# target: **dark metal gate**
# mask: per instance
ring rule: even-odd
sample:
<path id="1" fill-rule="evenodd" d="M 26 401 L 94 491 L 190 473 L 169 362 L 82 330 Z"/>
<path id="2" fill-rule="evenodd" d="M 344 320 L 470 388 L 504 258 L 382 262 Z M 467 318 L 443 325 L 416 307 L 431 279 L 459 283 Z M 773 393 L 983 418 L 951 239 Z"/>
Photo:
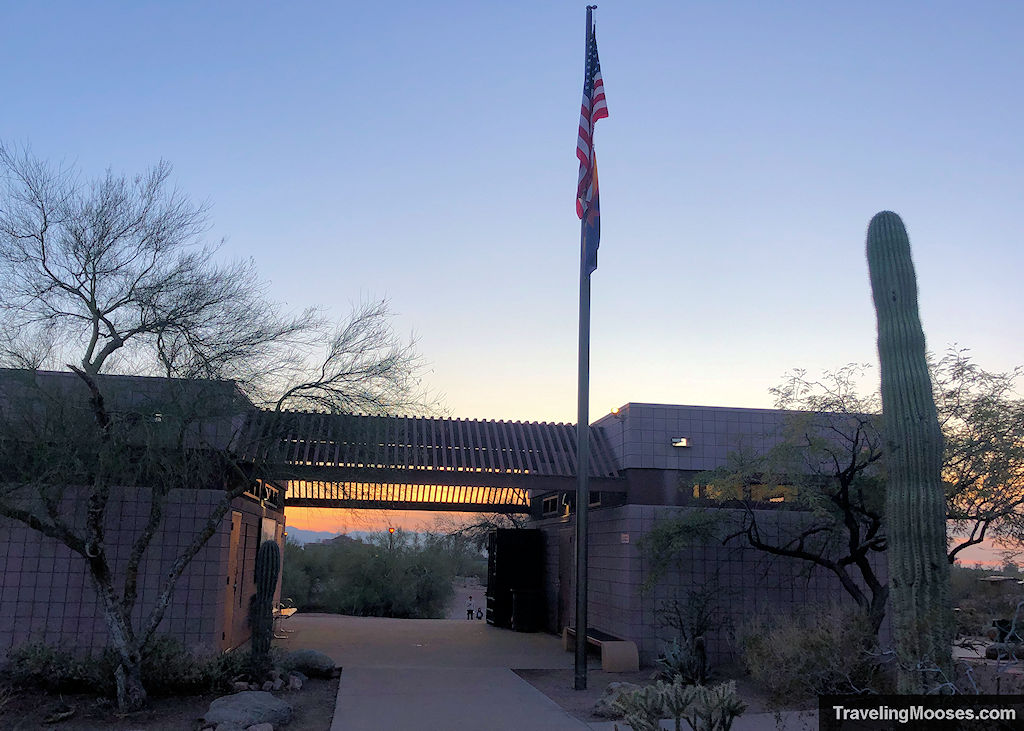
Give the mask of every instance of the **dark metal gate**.
<path id="1" fill-rule="evenodd" d="M 543 533 L 538 529 L 500 529 L 488 535 L 488 576 L 486 598 L 487 622 L 492 625 L 527 632 L 538 631 L 543 626 L 544 598 L 543 571 L 544 567 L 544 554 Z"/>

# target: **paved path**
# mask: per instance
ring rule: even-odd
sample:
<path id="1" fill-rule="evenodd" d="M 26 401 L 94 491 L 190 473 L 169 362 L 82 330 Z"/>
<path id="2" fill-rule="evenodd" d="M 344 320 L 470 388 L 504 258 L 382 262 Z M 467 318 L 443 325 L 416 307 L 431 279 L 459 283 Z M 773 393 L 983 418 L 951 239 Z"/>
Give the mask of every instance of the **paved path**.
<path id="1" fill-rule="evenodd" d="M 484 608 L 486 604 L 485 597 L 486 588 L 475 577 L 467 577 L 456 580 L 453 584 L 454 594 L 448 608 L 447 618 L 466 620 L 466 600 L 471 596 L 475 608 Z"/>
<path id="2" fill-rule="evenodd" d="M 563 731 L 586 731 L 587 725 L 572 717 L 555 703 L 507 668 L 346 668 L 342 675 L 337 706 L 330 731 L 421 729 L 432 731 L 479 730 L 508 731 L 538 730 Z"/>
<path id="3" fill-rule="evenodd" d="M 558 638 L 545 634 L 523 634 L 491 627 L 482 621 L 450 620 L 404 620 L 323 615 L 297 615 L 289 620 L 289 646 L 317 649 L 330 655 L 343 669 L 331 731 L 392 731 L 397 728 L 448 731 L 491 729 L 498 731 L 531 729 L 557 731 L 586 731 L 587 727 L 517 675 L 509 668 L 571 668 L 573 655 L 563 652 Z"/>
<path id="4" fill-rule="evenodd" d="M 466 620 L 404 620 L 309 614 L 298 614 L 288 620 L 289 638 L 282 646 L 317 649 L 330 655 L 343 669 L 331 731 L 392 731 L 396 729 L 422 729 L 426 731 L 612 731 L 614 723 L 585 723 L 573 717 L 510 669 L 573 668 L 573 654 L 562 651 L 560 638 L 542 633 L 517 633 Z M 784 714 L 780 726 L 772 713 L 741 716 L 733 726 L 734 731 L 794 731 L 817 728 L 815 715 Z"/>

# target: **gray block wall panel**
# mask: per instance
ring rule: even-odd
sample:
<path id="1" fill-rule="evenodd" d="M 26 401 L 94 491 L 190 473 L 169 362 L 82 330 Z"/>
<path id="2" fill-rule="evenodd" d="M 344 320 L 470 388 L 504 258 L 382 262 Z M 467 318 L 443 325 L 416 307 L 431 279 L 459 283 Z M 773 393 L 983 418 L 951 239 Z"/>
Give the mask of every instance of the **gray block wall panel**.
<path id="1" fill-rule="evenodd" d="M 643 665 L 652 665 L 672 632 L 658 623 L 657 608 L 674 596 L 684 598 L 691 592 L 717 585 L 720 621 L 707 637 L 707 648 L 713 664 L 736 660 L 732 634 L 743 618 L 752 614 L 791 612 L 810 604 L 847 599 L 836 576 L 819 568 L 809 569 L 804 562 L 773 557 L 744 545 L 723 546 L 718 543 L 694 546 L 680 552 L 672 569 L 648 592 L 641 588 L 652 567 L 638 546 L 637 519 L 648 529 L 654 522 L 693 508 L 629 505 L 616 508 L 591 511 L 591 550 L 601 547 L 596 557 L 592 554 L 589 579 L 589 625 L 637 643 Z M 549 631 L 558 632 L 555 603 L 558 595 L 558 531 L 573 524 L 549 521 L 541 526 L 548 537 L 547 547 L 555 547 L 546 554 Z M 782 511 L 759 511 L 759 518 L 769 534 L 778 535 L 781 529 L 795 525 L 800 516 Z M 887 578 L 884 556 L 874 562 L 882 581 Z M 616 543 L 618 534 L 630 527 L 630 544 Z"/>
<path id="2" fill-rule="evenodd" d="M 0 518 L 0 552 L 7 556 L 0 594 L 0 653 L 27 642 L 40 641 L 83 652 L 98 652 L 107 645 L 107 629 L 98 611 L 95 593 L 84 559 L 57 542 L 16 521 Z M 216 649 L 223 615 L 223 577 L 226 571 L 226 549 L 230 523 L 230 511 L 211 540 L 200 550 L 179 579 L 158 632 L 174 634 L 189 647 L 202 645 L 207 649 Z M 182 546 L 189 544 L 223 494 L 217 490 L 172 490 L 165 506 L 166 519 L 140 565 L 138 597 L 133 617 L 137 622 L 152 610 L 164 579 Z M 109 506 L 106 533 L 109 556 L 119 587 L 137 529 L 144 524 L 150 505 L 144 490 L 122 488 L 114 490 Z M 84 515 L 85 493 L 69 494 L 63 507 L 67 515 Z M 12 571 L 14 557 L 21 562 L 20 571 Z"/>

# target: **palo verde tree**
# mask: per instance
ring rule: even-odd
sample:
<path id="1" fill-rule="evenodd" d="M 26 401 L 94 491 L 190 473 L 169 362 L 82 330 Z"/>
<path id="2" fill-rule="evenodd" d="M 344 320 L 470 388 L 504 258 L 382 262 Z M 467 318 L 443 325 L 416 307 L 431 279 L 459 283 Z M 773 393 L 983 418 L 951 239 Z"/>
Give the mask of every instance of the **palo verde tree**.
<path id="1" fill-rule="evenodd" d="M 883 529 L 884 477 L 881 466 L 882 442 L 875 398 L 858 396 L 855 385 L 864 367 L 851 365 L 813 381 L 802 371 L 794 371 L 783 385 L 773 389 L 777 408 L 787 411 L 771 447 L 760 452 L 744 447 L 730 454 L 724 467 L 696 475 L 697 494 L 727 509 L 730 520 L 701 511 L 663 524 L 648 543 L 668 548 L 694 534 L 706 540 L 708 536 L 720 537 L 724 543 L 742 542 L 773 556 L 795 559 L 833 574 L 878 631 L 884 617 L 888 588 L 879 575 L 877 556 L 887 548 Z M 794 520 L 779 522 L 766 508 L 794 510 Z"/>
<path id="2" fill-rule="evenodd" d="M 230 382 L 151 379 L 143 385 L 101 375 L 53 373 L 22 370 L 0 370 L 0 516 L 16 520 L 65 545 L 85 563 L 111 645 L 120 661 L 114 672 L 119 705 L 125 709 L 141 707 L 147 696 L 141 680 L 141 659 L 166 613 L 178 578 L 220 525 L 232 500 L 253 487 L 254 467 L 235 459 L 231 448 L 236 426 L 251 406 Z M 140 600 L 142 566 L 163 524 L 172 490 L 183 488 L 221 493 L 212 510 L 195 526 L 183 527 L 182 534 L 188 541 L 161 577 L 155 598 L 149 588 L 144 607 Z M 146 520 L 139 526 L 110 509 L 128 499 L 143 505 Z"/>
<path id="3" fill-rule="evenodd" d="M 778 408 L 789 410 L 773 448 L 759 453 L 739 445 L 722 468 L 695 476 L 698 494 L 721 506 L 739 508 L 744 517 L 736 529 L 727 532 L 721 516 L 705 512 L 660 524 L 645 543 L 657 571 L 668 570 L 678 549 L 688 541 L 741 540 L 771 555 L 791 556 L 836 573 L 848 594 L 874 619 L 880 619 L 886 596 L 875 570 L 876 563 L 862 560 L 887 548 L 884 520 L 885 454 L 879 394 L 863 388 L 868 366 L 852 364 L 814 379 L 801 369 L 790 372 L 783 384 L 771 390 Z M 993 537 L 1009 550 L 1020 550 L 1024 536 L 1024 401 L 1015 389 L 1021 368 L 1005 373 L 988 371 L 974 362 L 965 348 L 951 347 L 941 358 L 929 357 L 931 379 L 943 439 L 942 474 L 950 532 L 946 556 L 951 564 L 964 549 Z M 799 510 L 805 522 L 800 530 L 779 537 L 762 525 L 765 507 Z M 781 504 L 767 503 L 772 497 L 784 499 Z"/>
<path id="4" fill-rule="evenodd" d="M 989 372 L 973 362 L 967 349 L 951 347 L 941 359 L 932 362 L 931 375 L 938 416 L 944 439 L 942 476 L 946 492 L 946 511 L 951 537 L 948 557 L 951 564 L 961 551 L 988 538 L 993 539 L 1012 552 L 1019 552 L 1024 540 L 1024 402 L 1015 386 L 1022 371 L 1020 367 L 1008 372 Z"/>
<path id="5" fill-rule="evenodd" d="M 0 146 L 0 366 L 32 371 L 72 369 L 87 397 L 73 415 L 64 414 L 60 395 L 36 388 L 34 406 L 12 407 L 14 395 L 5 396 L 0 435 L 6 472 L 0 495 L 0 513 L 63 543 L 86 561 L 117 658 L 118 702 L 123 709 L 137 708 L 147 700 L 139 675 L 142 652 L 159 625 L 178 577 L 219 524 L 231 503 L 258 478 L 258 465 L 242 465 L 233 457 L 230 434 L 240 413 L 235 385 L 224 403 L 191 390 L 146 415 L 118 406 L 107 373 L 164 377 L 171 393 L 181 379 L 230 380 L 256 405 L 274 408 L 312 408 L 330 411 L 413 411 L 431 406 L 421 387 L 422 364 L 413 345 L 394 335 L 386 302 L 361 305 L 346 321 L 334 325 L 314 309 L 292 314 L 268 298 L 252 262 L 219 263 L 216 246 L 204 242 L 209 212 L 170 186 L 170 166 L 162 162 L 138 177 L 111 174 L 84 181 L 72 167 L 50 165 L 26 151 Z M 163 581 L 155 609 L 134 624 L 139 567 L 161 524 L 168 490 L 185 485 L 213 486 L 224 494 L 193 543 L 182 551 Z M 133 541 L 129 562 L 115 571 L 105 533 L 112 490 L 134 484 L 151 495 L 148 520 Z M 85 515 L 68 515 L 64 502 L 71 487 L 87 494 Z M 211 420 L 218 424 L 216 440 L 208 438 Z M 159 414 L 148 431 L 139 425 Z M 24 384 L 15 395 L 33 390 Z"/>
<path id="6" fill-rule="evenodd" d="M 373 413 L 422 409 L 429 401 L 419 379 L 423 366 L 412 341 L 402 342 L 392 330 L 387 302 L 361 303 L 342 323 L 334 324 L 313 308 L 292 314 L 270 299 L 252 261 L 221 264 L 216 259 L 218 247 L 202 240 L 209 226 L 208 211 L 170 186 L 170 165 L 162 161 L 145 173 L 131 178 L 107 172 L 102 178 L 82 182 L 74 169 L 47 164 L 26 151 L 0 146 L 0 364 L 11 367 L 63 369 L 70 362 L 86 374 L 110 373 L 235 380 L 259 405 Z"/>

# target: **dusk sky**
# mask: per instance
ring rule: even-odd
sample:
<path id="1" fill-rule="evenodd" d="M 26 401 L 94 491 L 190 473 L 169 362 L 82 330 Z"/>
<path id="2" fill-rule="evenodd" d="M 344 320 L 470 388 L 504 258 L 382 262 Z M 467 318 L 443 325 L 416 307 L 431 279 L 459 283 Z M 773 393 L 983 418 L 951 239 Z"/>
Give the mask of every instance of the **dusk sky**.
<path id="1" fill-rule="evenodd" d="M 74 160 L 85 174 L 141 171 L 162 158 L 173 163 L 176 186 L 212 206 L 213 238 L 225 237 L 224 258 L 254 257 L 272 296 L 296 309 L 319 303 L 339 317 L 360 299 L 390 298 L 399 332 L 415 332 L 431 370 L 428 380 L 453 416 L 575 422 L 579 222 L 575 215 L 576 137 L 583 72 L 585 2 L 397 2 L 388 3 L 96 2 L 15 3 L 7 7 L 0 37 L 1 140 L 30 146 L 41 158 Z M 593 285 L 591 418 L 628 401 L 771 407 L 770 387 L 795 366 L 815 372 L 853 362 L 876 363 L 875 323 L 864 253 L 866 223 L 880 209 L 896 210 L 908 226 L 918 273 L 924 327 L 933 351 L 959 342 L 987 369 L 1004 370 L 1024 361 L 1020 287 L 1024 261 L 1024 147 L 1021 142 L 1024 4 L 980 2 L 604 2 L 594 14 L 610 116 L 597 124 L 603 236 Z"/>
<path id="2" fill-rule="evenodd" d="M 340 317 L 360 298 L 390 298 L 401 333 L 415 332 L 432 372 L 428 378 L 454 416 L 575 422 L 579 225 L 574 213 L 576 132 L 583 73 L 584 4 L 567 2 L 399 3 L 22 3 L 6 8 L 2 36 L 0 140 L 30 144 L 38 156 L 75 161 L 88 174 L 141 171 L 163 157 L 175 164 L 174 182 L 196 199 L 212 202 L 213 238 L 225 237 L 224 257 L 254 257 L 275 298 L 297 308 L 320 303 Z M 813 371 L 875 360 L 874 317 L 863 250 L 867 221 L 882 208 L 900 212 L 909 230 L 919 276 L 923 320 L 932 350 L 960 342 L 988 369 L 1005 369 L 1024 361 L 1019 287 L 1024 261 L 1024 147 L 1021 142 L 1024 5 L 1001 2 L 937 2 L 605 3 L 594 14 L 611 117 L 598 123 L 603 237 L 593 285 L 592 416 L 629 401 L 771 407 L 768 389 L 794 366 Z"/>

